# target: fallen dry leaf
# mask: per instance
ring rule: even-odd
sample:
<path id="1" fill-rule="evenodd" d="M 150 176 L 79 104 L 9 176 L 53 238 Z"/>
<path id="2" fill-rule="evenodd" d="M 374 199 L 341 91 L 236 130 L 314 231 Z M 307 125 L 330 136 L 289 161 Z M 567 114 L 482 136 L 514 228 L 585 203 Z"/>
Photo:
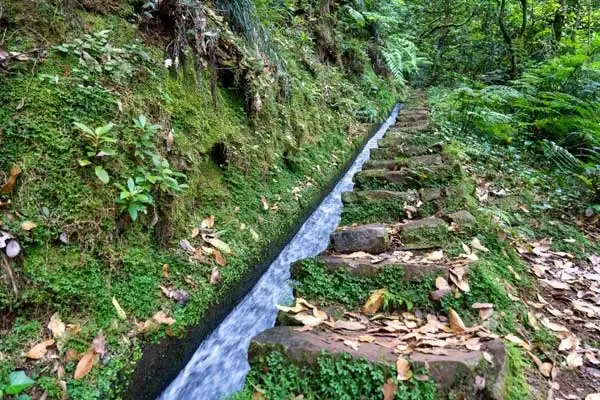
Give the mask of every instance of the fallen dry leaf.
<path id="1" fill-rule="evenodd" d="M 600 400 L 600 393 L 592 393 L 594 394 L 590 394 L 585 397 L 585 400 Z"/>
<path id="2" fill-rule="evenodd" d="M 443 290 L 450 289 L 450 286 L 448 282 L 444 277 L 440 276 L 438 277 L 437 277 L 435 281 L 435 285 L 438 290 Z"/>
<path id="3" fill-rule="evenodd" d="M 493 304 L 491 303 L 474 303 L 471 308 L 477 309 L 479 313 L 480 319 L 485 320 L 489 318 L 493 315 Z"/>
<path id="4" fill-rule="evenodd" d="M 444 258 L 444 254 L 442 250 L 437 250 L 439 251 L 435 251 L 428 254 L 423 258 L 423 261 L 439 261 L 443 259 Z"/>
<path id="5" fill-rule="evenodd" d="M 214 227 L 215 221 L 215 217 L 216 216 L 212 215 L 205 218 L 201 221 L 200 228 L 203 229 L 211 229 Z"/>
<path id="6" fill-rule="evenodd" d="M 1 186 L 0 187 L 0 193 L 6 194 L 10 194 L 13 190 L 17 177 L 21 174 L 22 170 L 19 166 L 15 164 L 11 167 L 7 181 Z"/>
<path id="7" fill-rule="evenodd" d="M 215 260 L 217 264 L 223 267 L 225 267 L 227 264 L 226 258 L 223 255 L 218 249 L 215 249 L 214 252 Z"/>
<path id="8" fill-rule="evenodd" d="M 489 252 L 489 249 L 482 245 L 477 237 L 474 237 L 470 243 L 472 248 L 485 252 Z"/>
<path id="9" fill-rule="evenodd" d="M 47 351 L 47 347 L 49 347 L 55 344 L 55 340 L 53 339 L 49 339 L 35 345 L 26 353 L 26 357 L 30 359 L 40 359 L 44 357 Z"/>
<path id="10" fill-rule="evenodd" d="M 269 209 L 269 205 L 268 201 L 265 196 L 261 196 L 261 200 L 262 206 L 264 211 L 268 211 Z"/>
<path id="11" fill-rule="evenodd" d="M 575 334 L 569 333 L 568 335 L 561 340 L 559 347 L 559 351 L 573 351 L 577 349 L 579 345 L 579 340 Z"/>
<path id="12" fill-rule="evenodd" d="M 31 221 L 25 221 L 21 224 L 21 228 L 25 231 L 30 231 L 37 227 L 37 224 Z"/>
<path id="13" fill-rule="evenodd" d="M 505 336 L 505 339 L 509 341 L 514 344 L 515 344 L 527 350 L 531 351 L 531 345 L 522 339 L 515 335 L 510 334 Z"/>
<path id="14" fill-rule="evenodd" d="M 217 238 L 208 236 L 204 235 L 206 236 L 203 236 L 203 240 L 210 244 L 217 249 L 226 254 L 230 254 L 233 252 L 232 251 L 229 245 Z"/>
<path id="15" fill-rule="evenodd" d="M 384 384 L 382 388 L 383 396 L 383 400 L 393 400 L 395 397 L 397 389 L 397 385 L 394 381 L 394 380 L 390 378 Z"/>
<path id="16" fill-rule="evenodd" d="M 105 336 L 101 333 L 100 333 L 93 339 L 92 344 L 92 350 L 102 358 L 104 358 L 106 351 L 106 340 Z"/>
<path id="17" fill-rule="evenodd" d="M 412 376 L 412 371 L 411 371 L 409 362 L 404 358 L 403 357 L 399 357 L 396 362 L 397 379 L 401 381 L 405 381 L 409 380 Z"/>
<path id="18" fill-rule="evenodd" d="M 210 281 L 209 279 L 210 284 L 215 285 L 219 283 L 221 279 L 220 273 L 217 267 L 213 267 L 210 277 Z"/>
<path id="19" fill-rule="evenodd" d="M 326 319 L 316 317 L 312 315 L 304 314 L 298 314 L 292 317 L 304 325 L 312 327 L 317 326 L 324 322 L 325 320 Z"/>
<path id="20" fill-rule="evenodd" d="M 112 302 L 112 303 L 114 307 L 116 310 L 118 317 L 122 320 L 126 320 L 127 318 L 127 316 L 125 312 L 120 305 L 116 298 L 113 295 Z"/>
<path id="21" fill-rule="evenodd" d="M 50 320 L 47 326 L 48 328 L 52 333 L 53 337 L 59 341 L 60 341 L 64 338 L 65 332 L 65 325 L 60 319 L 58 315 L 58 313 L 56 313 L 52 315 Z"/>
<path id="22" fill-rule="evenodd" d="M 163 264 L 162 269 L 163 275 L 165 278 L 169 278 L 170 274 L 169 270 L 170 266 L 169 264 Z"/>
<path id="23" fill-rule="evenodd" d="M 377 312 L 383 306 L 384 296 L 387 290 L 383 289 L 379 289 L 372 293 L 363 307 L 362 311 L 366 314 L 373 314 Z"/>
<path id="24" fill-rule="evenodd" d="M 449 325 L 451 329 L 455 332 L 462 332 L 466 330 L 466 327 L 464 323 L 456 311 L 452 309 L 449 309 L 448 313 Z"/>
<path id="25" fill-rule="evenodd" d="M 583 364 L 583 357 L 579 354 L 573 350 L 566 358 L 567 365 L 568 369 L 575 369 L 582 366 Z"/>
<path id="26" fill-rule="evenodd" d="M 359 322 L 353 321 L 341 321 L 341 320 L 335 322 L 335 329 L 343 329 L 351 331 L 357 331 L 361 330 L 366 329 L 365 325 Z"/>
<path id="27" fill-rule="evenodd" d="M 77 365 L 74 374 L 74 379 L 77 380 L 82 378 L 88 374 L 92 369 L 95 363 L 97 358 L 97 354 L 95 353 L 93 349 L 89 349 L 80 360 Z"/>
<path id="28" fill-rule="evenodd" d="M 369 335 L 362 335 L 360 336 L 359 337 L 359 342 L 363 342 L 370 343 L 374 342 L 377 339 L 373 336 Z"/>
<path id="29" fill-rule="evenodd" d="M 167 316 L 165 312 L 163 311 L 158 311 L 152 318 L 153 320 L 160 324 L 169 325 L 173 325 L 176 321 L 172 318 Z"/>
<path id="30" fill-rule="evenodd" d="M 351 340 L 344 340 L 343 343 L 347 346 L 352 348 L 353 350 L 358 351 L 360 345 L 359 342 Z"/>

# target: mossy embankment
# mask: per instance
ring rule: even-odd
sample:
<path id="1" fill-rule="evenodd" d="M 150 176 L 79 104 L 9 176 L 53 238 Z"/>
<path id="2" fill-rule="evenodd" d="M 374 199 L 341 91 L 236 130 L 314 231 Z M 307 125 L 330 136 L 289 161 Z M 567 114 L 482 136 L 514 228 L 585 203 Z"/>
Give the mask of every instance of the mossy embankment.
<path id="1" fill-rule="evenodd" d="M 15 236 L 24 252 L 8 261 L 14 276 L 0 278 L 0 328 L 3 338 L 0 344 L 0 392 L 7 386 L 9 372 L 23 368 L 37 383 L 28 391 L 33 397 L 47 392 L 47 398 L 100 399 L 119 397 L 144 343 L 183 334 L 188 327 L 200 323 L 210 307 L 219 307 L 219 300 L 262 259 L 263 250 L 291 228 L 362 143 L 369 130 L 363 111 L 368 108 L 370 121 L 382 118 L 391 108 L 400 93 L 393 83 L 376 75 L 366 59 L 359 72 L 348 71 L 341 59 L 324 60 L 320 52 L 327 46 L 314 36 L 326 24 L 328 16 L 311 18 L 318 12 L 308 7 L 293 15 L 258 2 L 252 21 L 268 30 L 277 63 L 259 58 L 237 29 L 229 28 L 227 15 L 216 18 L 214 29 L 244 56 L 216 69 L 200 68 L 205 61 L 191 51 L 174 60 L 163 53 L 172 36 L 148 19 L 138 1 L 83 2 L 86 7 L 49 1 L 2 2 L 3 50 L 27 53 L 24 61 L 10 60 L 0 72 L 0 169 L 3 183 L 12 165 L 22 170 L 0 211 L 1 228 Z M 194 232 L 208 216 L 214 216 L 213 234 L 226 244 L 221 258 L 209 253 L 194 260 L 179 246 L 182 239 L 197 248 L 208 245 Z M 22 356 L 35 344 L 53 335 L 46 326 L 54 313 L 66 324 L 67 334 L 59 349 L 51 345 L 46 356 L 36 361 Z M 98 334 L 106 337 L 106 355 L 83 379 L 72 379 L 76 364 Z M 142 325 L 160 311 L 174 319 L 174 323 Z M 96 137 L 73 126 L 80 122 L 97 135 L 96 127 L 111 127 Z M 336 34 L 333 40 L 360 47 L 360 40 Z M 185 301 L 176 302 L 163 292 L 185 291 Z M 24 221 L 36 223 L 34 229 L 23 229 Z M 179 70 L 164 66 L 179 61 Z M 115 300 L 126 314 L 119 315 Z"/>

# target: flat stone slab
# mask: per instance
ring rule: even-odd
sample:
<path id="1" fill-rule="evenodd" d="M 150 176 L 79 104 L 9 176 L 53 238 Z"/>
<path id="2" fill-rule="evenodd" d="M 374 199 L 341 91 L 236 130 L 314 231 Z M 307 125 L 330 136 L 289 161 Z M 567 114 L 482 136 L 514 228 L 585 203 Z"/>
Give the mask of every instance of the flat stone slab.
<path id="1" fill-rule="evenodd" d="M 383 200 L 389 200 L 402 202 L 419 198 L 417 192 L 413 190 L 405 191 L 395 191 L 382 189 L 380 190 L 350 191 L 342 193 L 342 201 L 346 204 L 352 204 L 356 203 L 361 204 L 374 203 Z"/>
<path id="2" fill-rule="evenodd" d="M 461 210 L 448 214 L 448 218 L 453 222 L 461 226 L 466 226 L 468 227 L 475 226 L 477 222 L 474 216 L 469 212 L 465 210 Z"/>
<path id="3" fill-rule="evenodd" d="M 431 187 L 438 183 L 449 181 L 461 173 L 459 168 L 456 164 L 450 163 L 444 163 L 442 164 L 410 168 L 405 167 L 398 170 L 374 169 L 369 169 L 361 171 L 355 175 L 354 181 L 359 189 L 364 188 L 372 189 L 385 188 L 387 183 L 403 186 L 399 190 L 419 189 L 425 187 Z"/>
<path id="4" fill-rule="evenodd" d="M 442 188 L 432 187 L 430 188 L 421 188 L 419 191 L 420 197 L 421 199 L 424 203 L 441 199 L 442 197 Z"/>
<path id="5" fill-rule="evenodd" d="M 384 259 L 378 262 L 374 262 L 374 259 L 370 257 L 360 257 L 351 259 L 337 255 L 319 255 L 316 260 L 323 264 L 326 269 L 333 271 L 338 270 L 342 270 L 350 275 L 361 276 L 375 276 L 385 269 L 392 267 L 404 269 L 403 279 L 407 281 L 418 281 L 427 275 L 431 275 L 447 277 L 449 269 L 447 266 L 441 265 L 422 263 L 410 263 L 402 262 L 392 257 Z"/>
<path id="6" fill-rule="evenodd" d="M 389 239 L 387 231 L 387 225 L 383 224 L 368 224 L 339 229 L 331 234 L 331 241 L 336 252 L 343 253 L 350 253 L 359 251 L 363 251 L 374 254 L 385 252 L 389 245 Z"/>
<path id="7" fill-rule="evenodd" d="M 506 349 L 504 344 L 498 340 L 483 343 L 481 350 L 475 351 L 448 349 L 446 355 L 436 355 L 413 352 L 407 358 L 419 367 L 426 368 L 430 377 L 434 379 L 439 393 L 454 391 L 475 395 L 477 391 L 475 382 L 477 376 L 485 376 L 485 386 L 484 391 L 488 398 L 501 400 L 504 386 L 503 379 L 506 367 Z M 300 365 L 315 365 L 320 354 L 325 352 L 332 356 L 347 354 L 355 358 L 390 367 L 394 369 L 399 356 L 394 350 L 374 343 L 360 343 L 358 350 L 351 349 L 331 333 L 322 331 L 302 331 L 286 326 L 280 326 L 267 330 L 252 339 L 249 351 L 250 360 L 273 351 L 279 351 L 291 361 Z M 354 332 L 344 336 L 355 339 L 366 332 Z M 485 360 L 484 351 L 492 356 L 492 364 Z"/>
<path id="8" fill-rule="evenodd" d="M 401 241 L 404 249 L 423 249 L 435 247 L 440 247 L 443 243 L 450 236 L 449 225 L 442 219 L 435 217 L 428 217 L 421 219 L 407 222 L 399 227 Z"/>
<path id="9" fill-rule="evenodd" d="M 376 169 L 397 170 L 401 168 L 411 168 L 428 167 L 441 165 L 444 161 L 444 157 L 439 153 L 434 154 L 428 154 L 401 159 L 379 160 L 369 160 L 363 165 L 363 170 L 370 169 Z"/>
<path id="10" fill-rule="evenodd" d="M 427 154 L 440 153 L 443 149 L 442 143 L 437 143 L 430 146 L 416 146 L 412 145 L 406 146 L 383 147 L 372 149 L 370 154 L 372 160 L 385 160 L 394 159 L 397 157 L 410 157 L 419 156 Z"/>

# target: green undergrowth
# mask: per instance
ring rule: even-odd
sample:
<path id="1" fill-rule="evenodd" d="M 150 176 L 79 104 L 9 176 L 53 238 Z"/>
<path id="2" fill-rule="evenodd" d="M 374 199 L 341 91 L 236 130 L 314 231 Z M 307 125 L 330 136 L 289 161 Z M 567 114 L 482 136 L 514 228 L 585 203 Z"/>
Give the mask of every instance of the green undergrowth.
<path id="1" fill-rule="evenodd" d="M 15 163 L 23 170 L 11 196 L 11 208 L 1 210 L 2 228 L 11 231 L 20 241 L 25 255 L 13 264 L 19 295 L 14 295 L 8 280 L 0 280 L 0 313 L 7 316 L 0 325 L 0 354 L 0 392 L 10 371 L 23 368 L 37 383 L 33 390 L 48 392 L 49 400 L 63 397 L 59 382 L 46 360 L 36 362 L 25 359 L 22 353 L 45 337 L 50 316 L 56 312 L 65 323 L 81 326 L 81 331 L 68 340 L 57 354 L 63 366 L 70 399 L 103 399 L 119 397 L 145 342 L 182 334 L 188 326 L 198 324 L 229 290 L 264 258 L 266 248 L 278 243 L 360 146 L 370 127 L 357 117 L 358 104 L 373 108 L 373 122 L 390 110 L 400 93 L 397 86 L 374 74 L 368 65 L 363 76 L 348 76 L 340 66 L 320 64 L 309 27 L 295 19 L 296 29 L 276 28 L 274 45 L 289 77 L 286 97 L 264 96 L 260 111 L 249 112 L 244 94 L 230 82 L 213 82 L 208 70 L 195 71 L 189 61 L 177 73 L 164 67 L 163 45 L 138 25 L 133 2 L 123 0 L 85 10 L 51 1 L 12 2 L 3 9 L 8 38 L 1 46 L 8 51 L 26 51 L 39 44 L 45 51 L 43 60 L 10 64 L 10 71 L 0 73 L 0 183 Z M 212 269 L 219 266 L 212 257 L 195 263 L 179 245 L 184 238 L 197 248 L 203 245 L 199 237 L 192 238 L 192 230 L 212 214 L 219 238 L 231 248 L 217 284 L 209 283 Z M 101 332 L 106 336 L 109 355 L 82 380 L 72 379 L 77 360 L 63 361 L 67 350 L 86 351 L 93 338 Z M 135 322 L 144 322 L 161 310 L 176 320 L 175 324 L 136 334 Z M 189 299 L 184 306 L 166 297 L 160 287 L 186 291 Z M 74 126 L 77 121 L 92 130 L 107 128 L 99 141 Z M 20 225 L 27 220 L 38 224 L 27 232 Z M 113 297 L 127 315 L 120 321 Z M 140 190 L 138 200 L 127 200 L 135 190 Z M 31 35 L 19 29 L 30 25 Z M 41 32 L 46 41 L 36 43 Z"/>
<path id="2" fill-rule="evenodd" d="M 435 276 L 424 276 L 419 282 L 408 282 L 403 279 L 404 271 L 402 267 L 386 267 L 379 273 L 373 276 L 362 276 L 349 274 L 340 269 L 329 270 L 321 263 L 314 259 L 302 260 L 300 266 L 295 268 L 295 273 L 293 277 L 298 283 L 295 289 L 297 295 L 312 301 L 317 301 L 324 305 L 340 305 L 349 309 L 357 310 L 361 308 L 371 293 L 376 290 L 383 288 L 387 288 L 390 309 L 432 308 L 434 306 L 429 299 L 429 293 L 434 287 Z"/>
<path id="3" fill-rule="evenodd" d="M 526 375 L 526 370 L 531 368 L 523 353 L 523 351 L 514 345 L 508 343 L 507 348 L 507 372 L 504 378 L 504 398 L 510 400 L 531 399 L 531 390 L 527 382 Z"/>
<path id="4" fill-rule="evenodd" d="M 394 400 L 431 400 L 439 398 L 434 383 L 430 380 L 422 382 L 414 379 L 402 382 L 395 380 L 396 373 L 393 368 L 364 361 L 353 359 L 349 355 L 331 356 L 324 353 L 319 356 L 314 366 L 298 365 L 290 361 L 277 350 L 251 359 L 251 370 L 247 377 L 245 386 L 243 390 L 228 399 L 233 400 L 248 400 L 256 398 L 256 393 L 262 394 L 267 400 L 290 399 L 299 396 L 308 400 L 328 399 L 345 400 L 366 399 L 381 400 L 383 384 L 391 379 L 398 386 Z"/>

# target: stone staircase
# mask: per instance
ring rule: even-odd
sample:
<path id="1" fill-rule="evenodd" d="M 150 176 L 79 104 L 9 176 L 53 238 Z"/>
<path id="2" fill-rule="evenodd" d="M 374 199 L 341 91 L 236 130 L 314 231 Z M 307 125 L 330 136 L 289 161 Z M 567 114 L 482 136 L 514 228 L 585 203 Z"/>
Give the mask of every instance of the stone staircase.
<path id="1" fill-rule="evenodd" d="M 427 279 L 437 282 L 430 293 L 433 302 L 453 293 L 443 282 L 460 280 L 468 267 L 449 261 L 440 249 L 459 247 L 459 235 L 465 235 L 476 223 L 475 217 L 467 210 L 470 198 L 464 187 L 461 165 L 444 152 L 443 137 L 433 131 L 429 119 L 430 112 L 423 104 L 402 111 L 395 125 L 380 142 L 380 147 L 372 151 L 370 159 L 355 177 L 355 191 L 343 193 L 344 207 L 341 226 L 332 234 L 329 249 L 308 263 L 301 261 L 292 266 L 292 278 L 305 284 L 312 279 L 306 265 L 316 262 L 332 280 L 336 274 L 344 274 L 352 278 L 375 279 L 390 268 L 401 271 L 401 279 L 409 284 Z M 407 360 L 413 368 L 426 371 L 424 379 L 435 380 L 439 398 L 501 399 L 504 388 L 503 378 L 506 365 L 506 348 L 498 336 L 482 326 L 468 328 L 455 321 L 454 315 L 446 315 L 439 306 L 433 310 L 410 312 L 382 312 L 383 299 L 374 292 L 365 306 L 357 308 L 330 307 L 322 311 L 312 305 L 321 302 L 322 298 L 298 299 L 295 307 L 281 307 L 279 325 L 262 333 L 253 339 L 250 349 L 250 363 L 271 351 L 279 351 L 294 363 L 306 366 L 314 365 L 319 354 L 325 353 L 333 356 L 345 354 L 396 369 L 399 358 Z"/>

